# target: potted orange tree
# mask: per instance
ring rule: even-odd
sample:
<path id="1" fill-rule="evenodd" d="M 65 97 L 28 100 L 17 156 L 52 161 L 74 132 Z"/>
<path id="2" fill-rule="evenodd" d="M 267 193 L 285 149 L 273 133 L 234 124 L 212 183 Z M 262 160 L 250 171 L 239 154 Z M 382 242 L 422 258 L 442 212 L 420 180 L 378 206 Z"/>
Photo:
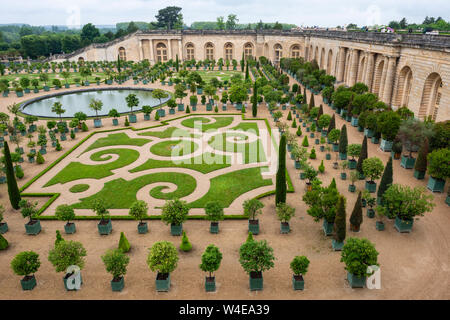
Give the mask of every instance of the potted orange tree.
<path id="1" fill-rule="evenodd" d="M 32 251 L 19 252 L 11 262 L 11 268 L 13 269 L 14 273 L 20 276 L 24 276 L 21 282 L 21 286 L 23 290 L 32 290 L 36 285 L 36 279 L 34 273 L 36 273 L 40 266 L 40 262 L 38 254 Z"/>
<path id="2" fill-rule="evenodd" d="M 100 235 L 107 235 L 111 233 L 112 231 L 112 225 L 108 210 L 107 209 L 103 200 L 104 199 L 95 199 L 93 205 L 93 209 L 96 214 L 96 215 L 100 216 L 100 221 L 97 225 L 98 227 L 98 231 Z"/>
<path id="3" fill-rule="evenodd" d="M 169 291 L 170 287 L 170 273 L 176 269 L 178 260 L 178 255 L 176 247 L 170 242 L 164 241 L 154 243 L 149 252 L 147 259 L 147 264 L 152 272 L 157 271 L 157 276 L 155 282 L 157 291 Z"/>
<path id="4" fill-rule="evenodd" d="M 140 221 L 137 227 L 139 235 L 140 234 L 144 234 L 148 232 L 148 226 L 147 222 L 143 222 L 143 219 L 147 217 L 148 207 L 147 203 L 145 201 L 141 200 L 136 200 L 131 206 L 129 210 L 129 215 L 133 217 L 135 220 L 139 220 Z"/>
<path id="5" fill-rule="evenodd" d="M 37 202 L 31 203 L 33 202 L 23 199 L 19 201 L 19 206 L 21 209 L 21 213 L 24 218 L 29 218 L 29 220 L 25 225 L 26 233 L 30 235 L 36 235 L 41 231 L 41 227 L 40 220 L 36 219 L 34 219 L 34 217 L 37 213 L 37 208 L 36 210 Z"/>
<path id="6" fill-rule="evenodd" d="M 347 278 L 352 288 L 363 288 L 365 285 L 367 274 L 367 268 L 370 266 L 378 266 L 377 259 L 378 253 L 372 243 L 368 240 L 364 238 L 361 239 L 357 238 L 349 238 L 343 247 L 340 261 L 345 263 L 347 272 Z"/>
<path id="7" fill-rule="evenodd" d="M 216 246 L 211 243 L 205 250 L 202 256 L 201 260 L 202 262 L 199 267 L 203 271 L 209 273 L 209 277 L 205 277 L 205 288 L 206 292 L 212 292 L 216 290 L 215 276 L 213 276 L 213 272 L 217 271 L 219 269 L 222 258 L 222 254 Z"/>
<path id="8" fill-rule="evenodd" d="M 377 157 L 372 157 L 364 160 L 362 164 L 362 168 L 365 176 L 369 178 L 370 178 L 370 180 L 366 180 L 365 185 L 366 190 L 367 190 L 372 193 L 376 192 L 377 183 L 373 180 L 376 180 L 380 178 L 382 173 L 383 173 L 384 167 L 383 162 Z"/>
<path id="9" fill-rule="evenodd" d="M 310 262 L 307 258 L 306 256 L 296 256 L 292 261 L 290 264 L 290 267 L 293 272 L 292 282 L 294 290 L 304 290 L 304 280 L 303 276 L 307 273 L 309 264 Z"/>
<path id="10" fill-rule="evenodd" d="M 282 234 L 286 234 L 290 232 L 289 220 L 294 216 L 295 216 L 295 208 L 291 207 L 285 203 L 281 202 L 277 204 L 276 209 L 277 216 L 280 221 L 280 231 Z"/>
<path id="11" fill-rule="evenodd" d="M 106 271 L 112 274 L 113 278 L 111 281 L 111 285 L 112 291 L 121 291 L 124 287 L 124 275 L 126 274 L 127 268 L 130 258 L 124 253 L 119 249 L 109 249 L 101 258 L 106 268 Z"/>
<path id="12" fill-rule="evenodd" d="M 57 219 L 62 221 L 66 221 L 66 223 L 64 227 L 66 234 L 72 234 L 76 232 L 76 228 L 75 223 L 69 221 L 74 219 L 75 217 L 74 209 L 71 206 L 63 204 L 58 206 L 55 211 L 55 215 Z"/>
<path id="13" fill-rule="evenodd" d="M 166 201 L 166 202 L 162 208 L 162 212 L 161 219 L 164 223 L 169 224 L 170 222 L 171 228 L 171 234 L 178 236 L 182 234 L 182 224 L 187 218 L 189 210 L 189 207 L 186 202 L 178 199 L 174 199 Z"/>
<path id="14" fill-rule="evenodd" d="M 205 206 L 205 210 L 206 218 L 211 222 L 210 225 L 210 233 L 215 233 L 216 235 L 219 231 L 219 221 L 220 221 L 224 219 L 224 211 L 223 207 L 219 201 L 209 201 Z"/>
<path id="15" fill-rule="evenodd" d="M 244 212 L 245 215 L 249 217 L 248 227 L 249 231 L 256 235 L 259 234 L 259 221 L 260 220 L 256 219 L 256 216 L 261 214 L 262 210 L 261 209 L 265 206 L 259 200 L 255 199 L 251 199 L 249 200 L 245 200 L 243 204 Z"/>

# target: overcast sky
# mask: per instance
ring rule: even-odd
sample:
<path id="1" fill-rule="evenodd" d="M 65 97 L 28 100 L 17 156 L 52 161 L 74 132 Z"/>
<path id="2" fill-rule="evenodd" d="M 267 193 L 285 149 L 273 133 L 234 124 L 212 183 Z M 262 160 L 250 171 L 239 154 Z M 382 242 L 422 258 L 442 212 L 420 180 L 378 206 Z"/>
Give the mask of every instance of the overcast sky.
<path id="1" fill-rule="evenodd" d="M 0 24 L 13 23 L 27 23 L 33 25 L 81 25 L 91 22 L 97 25 L 108 25 L 131 20 L 148 22 L 153 21 L 159 9 L 172 5 L 182 7 L 184 22 L 188 25 L 195 21 L 215 21 L 218 16 L 226 16 L 231 13 L 236 14 L 240 23 L 258 22 L 261 18 L 264 22 L 282 22 L 308 26 L 316 25 L 330 27 L 352 23 L 360 25 L 386 24 L 393 20 L 400 20 L 403 16 L 410 22 L 422 22 L 425 16 L 441 17 L 448 21 L 450 13 L 450 0 L 330 0 L 190 0 L 178 1 L 156 0 L 73 0 L 69 1 L 53 0 L 0 0 Z"/>

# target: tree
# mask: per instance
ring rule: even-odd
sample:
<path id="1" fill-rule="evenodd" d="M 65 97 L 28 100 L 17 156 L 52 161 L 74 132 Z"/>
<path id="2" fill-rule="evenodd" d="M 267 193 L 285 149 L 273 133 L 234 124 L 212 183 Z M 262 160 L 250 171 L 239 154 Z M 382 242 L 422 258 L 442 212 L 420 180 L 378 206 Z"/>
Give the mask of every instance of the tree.
<path id="1" fill-rule="evenodd" d="M 161 99 L 164 99 L 168 97 L 168 95 L 164 90 L 160 89 L 154 89 L 152 92 L 152 97 L 159 100 L 160 109 L 162 103 Z"/>
<path id="2" fill-rule="evenodd" d="M 147 258 L 147 264 L 152 272 L 156 271 L 160 273 L 165 274 L 169 273 L 175 270 L 177 266 L 178 258 L 179 260 L 177 250 L 174 245 L 170 242 L 166 241 L 162 241 L 158 242 L 155 242 L 149 251 Z"/>
<path id="3" fill-rule="evenodd" d="M 24 276 L 26 277 L 32 275 L 37 272 L 41 264 L 38 254 L 32 251 L 24 251 L 17 254 L 11 262 L 11 267 L 14 273 L 20 276 Z"/>
<path id="4" fill-rule="evenodd" d="M 358 160 L 356 168 L 360 175 L 363 175 L 363 161 L 368 158 L 367 140 L 367 136 L 364 136 L 361 149 L 361 152 L 358 158 Z"/>
<path id="5" fill-rule="evenodd" d="M 72 221 L 75 217 L 74 209 L 70 206 L 65 204 L 57 206 L 57 207 L 55 211 L 55 215 L 58 220 L 65 221 L 69 224 L 71 219 Z"/>
<path id="6" fill-rule="evenodd" d="M 56 246 L 57 244 L 62 241 L 65 241 L 61 235 L 60 231 L 58 230 L 56 230 L 56 238 L 54 244 L 56 248 Z"/>
<path id="7" fill-rule="evenodd" d="M 286 136 L 283 134 L 280 140 L 279 151 L 279 157 L 278 170 L 276 176 L 276 195 L 275 204 L 278 205 L 278 203 L 286 203 L 286 194 L 287 190 L 286 181 Z"/>
<path id="8" fill-rule="evenodd" d="M 4 155 L 6 171 L 6 175 L 8 188 L 8 192 L 11 205 L 15 210 L 19 209 L 19 203 L 21 199 L 20 192 L 18 188 L 11 159 L 11 155 L 7 141 L 4 141 Z"/>
<path id="9" fill-rule="evenodd" d="M 360 144 L 351 144 L 347 146 L 347 151 L 346 153 L 354 159 L 355 157 L 359 157 L 360 153 L 361 153 L 362 145 Z"/>
<path id="10" fill-rule="evenodd" d="M 331 118 L 330 122 L 328 126 L 327 133 L 328 131 L 328 135 L 333 129 L 335 129 L 336 126 L 335 121 L 335 115 L 334 112 Z"/>
<path id="11" fill-rule="evenodd" d="M 241 246 L 239 252 L 240 256 L 239 260 L 241 265 L 245 271 L 249 274 L 253 272 L 260 272 L 268 270 L 273 268 L 275 258 L 273 254 L 273 250 L 268 244 L 266 240 L 258 241 L 247 241 Z"/>
<path id="12" fill-rule="evenodd" d="M 181 225 L 187 218 L 189 210 L 189 207 L 186 202 L 178 199 L 174 199 L 166 201 L 166 202 L 162 208 L 162 212 L 161 219 L 165 224 Z"/>
<path id="13" fill-rule="evenodd" d="M 218 17 L 217 16 L 216 22 L 216 26 L 218 30 L 224 30 L 226 26 L 225 27 L 224 17 L 222 16 Z"/>
<path id="14" fill-rule="evenodd" d="M 253 117 L 256 117 L 257 115 L 257 109 L 258 111 L 257 104 L 257 96 L 258 98 L 257 91 L 257 85 L 255 80 L 253 88 L 252 106 L 252 113 Z"/>
<path id="15" fill-rule="evenodd" d="M 398 130 L 397 138 L 401 141 L 405 149 L 410 152 L 410 157 L 412 157 L 412 152 L 418 149 L 422 145 L 425 138 L 430 139 L 433 134 L 433 128 L 431 123 L 422 121 L 414 118 L 410 118 L 403 121 L 400 126 Z"/>
<path id="16" fill-rule="evenodd" d="M 138 201 L 133 202 L 129 210 L 129 215 L 133 217 L 135 220 L 139 220 L 142 225 L 143 221 L 143 219 L 147 217 L 148 207 L 147 203 L 145 201 L 141 200 L 136 200 Z"/>
<path id="17" fill-rule="evenodd" d="M 92 202 L 92 207 L 96 215 L 100 216 L 102 221 L 106 220 L 105 219 L 105 218 L 109 218 L 109 212 L 106 207 L 104 200 L 100 198 L 97 199 Z"/>
<path id="18" fill-rule="evenodd" d="M 128 107 L 131 109 L 131 113 L 133 113 L 133 107 L 135 107 L 139 105 L 139 100 L 135 94 L 129 94 L 125 99 Z"/>
<path id="19" fill-rule="evenodd" d="M 344 154 L 348 153 L 347 152 L 348 141 L 346 125 L 344 124 L 341 129 L 339 141 L 339 153 Z"/>
<path id="20" fill-rule="evenodd" d="M 199 266 L 201 270 L 205 272 L 209 272 L 209 277 L 211 278 L 212 277 L 212 273 L 218 270 L 220 266 L 220 264 L 222 260 L 222 254 L 219 249 L 215 245 L 211 244 L 205 249 L 205 250 L 201 258 L 202 263 Z"/>
<path id="21" fill-rule="evenodd" d="M 229 14 L 226 23 L 226 29 L 228 30 L 232 30 L 236 29 L 237 23 L 240 20 L 238 20 L 236 15 L 234 14 Z"/>
<path id="22" fill-rule="evenodd" d="M 181 244 L 180 246 L 180 250 L 185 251 L 183 252 L 188 252 L 192 249 L 192 245 L 189 241 L 185 231 L 183 231 Z"/>
<path id="23" fill-rule="evenodd" d="M 215 200 L 216 201 L 211 201 L 205 204 L 205 213 L 208 220 L 212 222 L 216 222 L 220 221 L 224 219 L 224 211 L 223 207 L 219 201 Z"/>
<path id="24" fill-rule="evenodd" d="M 384 167 L 383 162 L 377 157 L 370 157 L 372 158 L 365 159 L 362 164 L 364 175 L 370 178 L 372 182 L 377 179 L 379 179 L 383 171 Z"/>
<path id="25" fill-rule="evenodd" d="M 332 117 L 331 116 L 326 114 L 322 114 L 317 122 L 318 126 L 323 129 L 326 128 L 328 128 L 331 122 Z M 334 117 L 334 114 L 333 115 Z"/>
<path id="26" fill-rule="evenodd" d="M 101 256 L 101 258 L 105 266 L 107 272 L 111 273 L 113 277 L 113 280 L 119 281 L 126 273 L 128 264 L 129 264 L 130 258 L 126 255 L 119 249 L 109 249 L 105 254 Z"/>
<path id="27" fill-rule="evenodd" d="M 89 24 L 84 25 L 81 31 L 80 38 L 81 36 L 81 41 L 84 46 L 91 44 L 95 38 L 100 36 L 100 31 L 91 23 L 87 23 Z"/>
<path id="28" fill-rule="evenodd" d="M 81 269 L 83 269 L 85 263 L 84 258 L 86 255 L 86 250 L 80 242 L 70 241 L 60 241 L 55 247 L 49 251 L 48 259 L 50 263 L 54 266 L 57 272 L 65 272 L 69 266 L 74 265 L 78 266 Z"/>
<path id="29" fill-rule="evenodd" d="M 335 218 L 336 212 L 336 206 L 339 199 L 339 193 L 337 190 L 337 188 L 331 185 L 327 187 L 321 186 L 322 182 L 317 179 L 312 180 L 312 185 L 311 190 L 307 191 L 303 196 L 303 201 L 310 207 L 307 211 L 308 214 L 313 217 L 316 222 L 320 221 L 323 217 L 328 223 L 333 223 Z"/>
<path id="30" fill-rule="evenodd" d="M 257 199 L 251 199 L 249 200 L 245 200 L 243 204 L 244 213 L 245 215 L 253 220 L 255 220 L 256 216 L 263 213 L 261 209 L 264 207 L 264 204 Z"/>
<path id="31" fill-rule="evenodd" d="M 167 30 L 170 30 L 174 28 L 181 28 L 183 21 L 183 17 L 181 13 L 182 8 L 174 6 L 169 6 L 167 7 L 159 10 L 157 15 L 155 16 L 157 20 L 158 26 L 159 27 L 167 28 Z"/>
<path id="32" fill-rule="evenodd" d="M 295 216 L 295 208 L 291 207 L 285 203 L 279 202 L 276 207 L 276 211 L 278 218 L 281 222 L 289 222 L 290 219 L 294 216 Z"/>
<path id="33" fill-rule="evenodd" d="M 450 149 L 446 148 L 442 148 L 444 149 L 439 149 L 432 152 L 427 156 L 428 164 L 428 172 L 430 176 L 436 179 L 440 179 L 444 180 L 450 176 L 450 165 L 449 161 L 450 157 Z"/>
<path id="34" fill-rule="evenodd" d="M 66 110 L 62 108 L 62 104 L 58 101 L 53 104 L 51 111 L 57 114 L 60 118 L 60 122 L 62 122 L 62 114 L 65 113 Z"/>
<path id="35" fill-rule="evenodd" d="M 384 170 L 377 193 L 377 197 L 382 200 L 383 195 L 385 192 L 393 182 L 393 174 L 392 157 L 389 157 L 389 159 Z"/>
<path id="36" fill-rule="evenodd" d="M 98 111 L 102 111 L 101 110 L 103 106 L 103 102 L 101 100 L 97 99 L 91 99 L 89 106 L 90 109 L 95 111 L 96 112 L 96 116 L 98 119 Z"/>
<path id="37" fill-rule="evenodd" d="M 341 243 L 345 240 L 346 234 L 346 198 L 343 196 L 339 196 L 334 224 L 334 229 L 335 231 L 334 238 L 336 242 Z"/>
<path id="38" fill-rule="evenodd" d="M 360 226 L 363 221 L 362 208 L 362 194 L 363 193 L 359 192 L 357 200 L 356 200 L 354 208 L 350 217 L 350 221 L 352 230 L 355 231 L 359 231 Z"/>
<path id="39" fill-rule="evenodd" d="M 309 264 L 311 262 L 304 256 L 297 256 L 291 261 L 290 266 L 290 267 L 295 276 L 305 275 L 307 273 Z"/>
<path id="40" fill-rule="evenodd" d="M 340 261 L 345 263 L 346 267 L 345 268 L 349 273 L 354 275 L 358 277 L 365 277 L 367 274 L 367 266 L 378 265 L 377 260 L 378 253 L 375 249 L 374 245 L 367 239 L 349 238 L 343 248 Z"/>
<path id="41" fill-rule="evenodd" d="M 428 140 L 429 139 L 425 138 L 423 143 L 419 150 L 417 160 L 415 161 L 415 165 L 414 169 L 417 171 L 422 172 L 426 172 L 427 166 L 427 157 L 429 149 L 429 145 Z"/>

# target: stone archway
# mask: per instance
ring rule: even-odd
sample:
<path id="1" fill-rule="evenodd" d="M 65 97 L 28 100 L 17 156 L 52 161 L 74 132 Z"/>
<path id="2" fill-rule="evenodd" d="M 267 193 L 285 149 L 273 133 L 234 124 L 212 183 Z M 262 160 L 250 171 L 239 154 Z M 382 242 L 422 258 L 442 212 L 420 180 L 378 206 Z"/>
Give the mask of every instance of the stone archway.
<path id="1" fill-rule="evenodd" d="M 326 49 L 322 48 L 320 58 L 319 68 L 321 69 L 325 69 L 325 50 Z"/>
<path id="2" fill-rule="evenodd" d="M 397 93 L 394 102 L 394 104 L 400 107 L 405 106 L 407 107 L 409 102 L 409 95 L 410 95 L 413 76 L 411 68 L 408 66 L 406 66 L 401 69 L 399 75 L 397 87 Z"/>
<path id="3" fill-rule="evenodd" d="M 381 94 L 380 90 L 381 86 L 382 77 L 384 66 L 384 60 L 381 60 L 378 64 L 375 70 L 374 80 L 373 89 L 373 93 L 377 95 L 378 95 L 379 98 Z"/>
<path id="4" fill-rule="evenodd" d="M 426 117 L 431 116 L 431 119 L 435 120 L 437 116 L 438 111 L 441 97 L 442 87 L 443 85 L 441 76 L 437 73 L 433 72 L 426 78 L 424 86 L 421 101 L 418 117 L 421 119 L 425 119 Z"/>
<path id="5" fill-rule="evenodd" d="M 332 69 L 333 53 L 333 52 L 330 48 L 328 52 L 327 58 L 326 73 L 329 74 L 333 74 Z"/>

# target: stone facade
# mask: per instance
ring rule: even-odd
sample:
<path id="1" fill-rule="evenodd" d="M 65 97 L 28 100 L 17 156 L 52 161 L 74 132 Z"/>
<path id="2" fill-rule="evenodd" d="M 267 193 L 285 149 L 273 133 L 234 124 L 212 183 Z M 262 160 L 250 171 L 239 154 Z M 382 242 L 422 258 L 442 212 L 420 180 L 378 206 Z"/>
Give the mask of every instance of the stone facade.
<path id="1" fill-rule="evenodd" d="M 127 60 L 138 61 L 146 59 L 152 64 L 161 61 L 167 61 L 178 56 L 180 60 L 187 60 L 193 57 L 197 60 L 212 58 L 217 61 L 219 58 L 240 60 L 243 54 L 256 57 L 265 56 L 276 64 L 281 57 L 302 57 L 309 61 L 316 60 L 320 67 L 337 78 L 337 84 L 353 85 L 357 82 L 363 82 L 368 85 L 370 91 L 378 95 L 382 101 L 395 107 L 406 106 L 422 119 L 429 116 L 437 121 L 450 120 L 450 36 L 361 32 L 325 31 L 306 30 L 302 31 L 257 31 L 251 30 L 229 31 L 207 30 L 174 30 L 172 31 L 140 31 L 104 44 L 94 44 L 70 54 L 53 56 L 56 61 L 68 60 L 115 61 L 118 55 Z"/>

